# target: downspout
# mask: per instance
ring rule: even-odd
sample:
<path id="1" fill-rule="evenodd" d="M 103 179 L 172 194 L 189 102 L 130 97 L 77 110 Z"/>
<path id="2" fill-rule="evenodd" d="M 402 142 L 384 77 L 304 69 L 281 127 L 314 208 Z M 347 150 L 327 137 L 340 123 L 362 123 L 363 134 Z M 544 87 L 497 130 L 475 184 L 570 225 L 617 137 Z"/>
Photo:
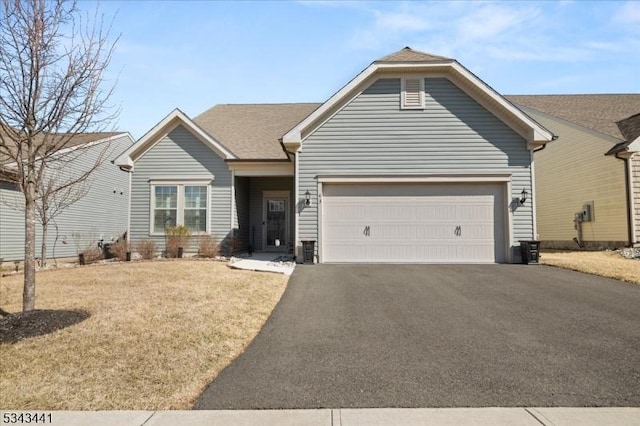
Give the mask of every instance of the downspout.
<path id="1" fill-rule="evenodd" d="M 535 186 L 535 153 L 541 151 L 546 148 L 546 144 L 544 144 L 538 148 L 531 151 L 531 203 L 533 226 L 532 225 L 533 236 L 533 240 L 538 240 L 537 225 L 537 221 L 536 204 L 537 190 Z M 553 134 L 552 141 L 557 139 L 559 137 Z"/>
<path id="2" fill-rule="evenodd" d="M 626 205 L 627 221 L 628 245 L 632 247 L 635 241 L 634 235 L 635 233 L 632 214 L 633 202 L 633 196 L 630 183 L 631 181 L 631 173 L 629 165 L 630 158 L 623 158 L 619 157 L 619 151 L 614 156 L 614 157 L 624 162 L 625 176 L 625 183 Z"/>

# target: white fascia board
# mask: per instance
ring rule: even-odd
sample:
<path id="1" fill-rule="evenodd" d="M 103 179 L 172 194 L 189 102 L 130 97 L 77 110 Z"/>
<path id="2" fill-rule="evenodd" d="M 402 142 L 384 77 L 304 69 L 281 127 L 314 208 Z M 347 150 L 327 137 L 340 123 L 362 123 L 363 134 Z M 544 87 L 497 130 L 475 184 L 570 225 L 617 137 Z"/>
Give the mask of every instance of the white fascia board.
<path id="1" fill-rule="evenodd" d="M 254 161 L 247 161 L 245 162 L 228 162 L 226 163 L 230 170 L 234 172 L 235 176 L 242 177 L 274 176 L 294 176 L 294 164 L 291 162 L 284 162 L 280 161 L 276 162 Z"/>
<path id="2" fill-rule="evenodd" d="M 302 132 L 324 114 L 330 110 L 345 97 L 380 70 L 388 73 L 398 69 L 398 73 L 404 69 L 411 68 L 412 73 L 423 71 L 427 73 L 434 71 L 442 75 L 443 68 L 452 70 L 469 82 L 477 89 L 506 110 L 529 129 L 530 133 L 527 137 L 528 141 L 535 147 L 552 141 L 554 137 L 553 133 L 548 130 L 520 110 L 467 69 L 456 61 L 444 61 L 440 62 L 418 63 L 373 63 L 348 83 L 321 106 L 282 137 L 282 141 L 287 146 L 302 143 Z"/>
<path id="3" fill-rule="evenodd" d="M 302 143 L 302 130 L 312 123 L 329 110 L 355 88 L 368 78 L 379 68 L 380 64 L 372 64 L 355 77 L 312 113 L 301 122 L 283 136 L 282 140 L 285 145 L 298 144 Z"/>
<path id="4" fill-rule="evenodd" d="M 452 68 L 466 79 L 471 82 L 481 91 L 512 114 L 528 127 L 532 130 L 531 139 L 527 142 L 542 144 L 552 141 L 554 137 L 553 133 L 538 123 L 515 106 L 474 74 L 459 63 L 455 62 L 451 64 Z"/>
<path id="5" fill-rule="evenodd" d="M 131 168 L 136 160 L 154 146 L 162 137 L 179 125 L 183 125 L 195 136 L 203 142 L 210 148 L 224 159 L 235 159 L 236 157 L 227 149 L 198 126 L 185 114 L 176 108 L 149 131 L 140 139 L 114 161 L 116 165 L 128 168 Z"/>

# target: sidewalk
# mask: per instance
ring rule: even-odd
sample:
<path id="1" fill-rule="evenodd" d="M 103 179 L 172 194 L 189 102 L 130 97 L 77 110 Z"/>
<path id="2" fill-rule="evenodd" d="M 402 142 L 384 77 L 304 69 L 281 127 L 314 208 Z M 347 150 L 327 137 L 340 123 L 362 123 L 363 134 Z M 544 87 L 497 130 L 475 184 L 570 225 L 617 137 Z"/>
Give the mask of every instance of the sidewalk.
<path id="1" fill-rule="evenodd" d="M 209 411 L 107 411 L 93 412 L 71 411 L 36 411 L 39 413 L 51 414 L 51 422 L 46 424 L 70 426 L 177 426 L 251 426 L 255 425 L 268 426 L 348 426 L 416 425 L 453 426 L 461 425 L 488 426 L 512 425 L 525 426 L 562 426 L 566 425 L 595 426 L 633 426 L 640 425 L 640 408 L 557 408 L 479 408 L 355 409 L 279 410 L 231 410 Z M 21 421 L 12 420 L 13 414 L 28 413 L 34 415 L 35 411 L 0 411 L 0 425 L 28 423 L 25 418 Z"/>

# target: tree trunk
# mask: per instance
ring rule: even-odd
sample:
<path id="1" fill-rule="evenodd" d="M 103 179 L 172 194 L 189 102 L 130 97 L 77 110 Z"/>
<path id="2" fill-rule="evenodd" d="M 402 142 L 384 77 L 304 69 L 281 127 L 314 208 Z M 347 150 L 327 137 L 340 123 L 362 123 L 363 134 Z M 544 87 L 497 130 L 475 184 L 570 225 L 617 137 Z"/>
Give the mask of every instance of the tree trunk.
<path id="1" fill-rule="evenodd" d="M 35 309 L 35 288 L 36 284 L 35 269 L 35 257 L 36 225 L 35 217 L 36 215 L 35 192 L 35 186 L 33 182 L 29 182 L 25 192 L 25 246 L 24 269 L 23 306 L 23 311 L 29 311 Z"/>

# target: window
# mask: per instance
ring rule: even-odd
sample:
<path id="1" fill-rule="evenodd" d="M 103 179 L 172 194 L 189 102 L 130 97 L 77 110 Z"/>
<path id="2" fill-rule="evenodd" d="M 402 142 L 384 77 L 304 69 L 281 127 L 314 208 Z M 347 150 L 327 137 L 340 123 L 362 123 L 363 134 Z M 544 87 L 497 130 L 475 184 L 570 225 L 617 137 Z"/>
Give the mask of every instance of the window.
<path id="1" fill-rule="evenodd" d="M 401 108 L 406 109 L 420 109 L 424 108 L 424 79 L 418 78 L 406 78 L 402 79 Z"/>
<path id="2" fill-rule="evenodd" d="M 178 225 L 185 225 L 192 234 L 208 233 L 208 209 L 209 185 L 204 183 L 190 183 L 152 183 L 151 188 L 152 198 L 151 203 L 152 207 L 150 232 L 154 234 L 164 234 L 166 228 Z"/>
<path id="3" fill-rule="evenodd" d="M 155 195 L 154 212 L 153 216 L 154 220 L 154 224 L 153 228 L 154 232 L 162 233 L 166 228 L 177 225 L 177 186 L 156 186 L 154 189 Z"/>

